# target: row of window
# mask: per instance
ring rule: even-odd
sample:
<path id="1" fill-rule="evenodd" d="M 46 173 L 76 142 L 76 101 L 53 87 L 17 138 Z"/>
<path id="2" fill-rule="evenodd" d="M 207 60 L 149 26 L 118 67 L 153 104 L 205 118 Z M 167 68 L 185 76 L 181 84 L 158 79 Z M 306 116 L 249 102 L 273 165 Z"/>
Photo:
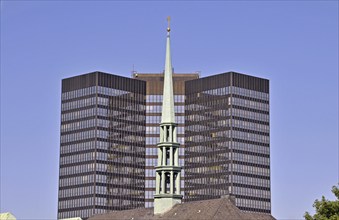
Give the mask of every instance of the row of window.
<path id="1" fill-rule="evenodd" d="M 116 163 L 114 162 L 121 163 L 136 164 L 145 162 L 144 161 L 144 157 L 136 157 L 128 155 L 125 155 L 123 156 L 118 153 L 110 154 L 109 153 L 97 152 L 97 159 L 99 160 L 106 161 L 110 163 Z M 107 171 L 104 168 L 100 170 L 103 171 Z M 126 151 L 122 151 L 120 152 L 124 152 Z M 129 151 L 132 152 L 134 151 Z M 105 166 L 107 166 L 106 164 Z"/>
<path id="2" fill-rule="evenodd" d="M 146 113 L 161 113 L 162 111 L 162 106 L 160 105 L 149 105 L 147 106 L 146 107 Z M 175 105 L 174 108 L 174 112 L 177 113 L 184 113 L 185 111 L 185 106 L 181 106 Z"/>
<path id="3" fill-rule="evenodd" d="M 243 106 L 243 107 L 255 109 L 265 111 L 269 111 L 269 104 L 265 103 L 252 101 L 244 99 L 241 99 L 236 97 L 232 97 L 232 101 L 231 101 L 233 105 Z"/>
<path id="4" fill-rule="evenodd" d="M 227 149 L 219 148 L 210 145 L 208 146 L 197 145 L 195 146 L 190 146 L 186 149 L 185 154 L 185 160 L 190 163 L 197 165 L 201 163 L 199 167 L 204 166 L 202 163 L 214 162 L 221 161 L 225 162 L 229 159 L 231 154 L 229 153 Z"/>
<path id="5" fill-rule="evenodd" d="M 196 157 L 186 160 L 187 167 L 188 165 L 189 167 L 190 163 L 198 163 L 202 164 L 203 163 L 208 165 L 200 165 L 199 167 L 195 166 L 188 168 L 187 171 L 192 177 L 195 175 L 199 175 L 199 177 L 201 173 L 210 174 L 215 174 L 220 175 L 218 174 L 224 173 L 228 171 L 228 163 L 224 163 L 220 164 L 219 162 L 219 165 L 211 164 L 212 162 L 216 162 L 215 159 L 204 157 Z M 220 161 L 226 161 L 220 158 L 219 158 Z M 181 170 L 184 171 L 185 169 Z"/>
<path id="6" fill-rule="evenodd" d="M 61 135 L 61 140 L 60 140 L 62 144 L 70 142 L 83 140 L 93 138 L 97 138 L 108 139 L 111 137 L 117 138 L 119 139 L 123 138 L 123 141 L 136 142 L 142 142 L 144 141 L 144 137 L 142 135 L 138 136 L 131 134 L 125 134 L 121 132 L 114 132 L 103 130 L 87 130 L 89 131 L 85 131 L 74 133 Z"/>
<path id="7" fill-rule="evenodd" d="M 215 188 L 211 187 L 205 188 L 205 185 L 204 188 L 196 189 L 192 189 L 187 192 L 187 196 L 186 199 L 189 198 L 195 198 L 193 197 L 200 198 L 204 198 L 214 196 L 227 195 L 228 193 L 228 189 Z M 203 185 L 205 184 L 207 183 L 203 183 Z"/>
<path id="8" fill-rule="evenodd" d="M 97 104 L 100 105 L 110 107 L 118 107 L 121 109 L 129 110 L 134 111 L 144 111 L 145 109 L 145 105 L 137 103 L 142 103 L 138 100 L 133 97 L 137 94 L 129 93 L 131 94 L 118 98 L 112 98 L 98 97 L 97 100 Z M 122 104 L 123 102 L 123 105 L 119 106 L 119 104 Z"/>
<path id="9" fill-rule="evenodd" d="M 234 120 L 229 119 L 227 123 L 229 124 L 233 122 L 232 126 L 235 127 L 245 129 L 256 131 L 269 133 L 270 128 L 269 125 L 262 124 L 256 123 L 240 120 L 232 119 Z"/>
<path id="10" fill-rule="evenodd" d="M 263 157 L 255 155 L 244 154 L 238 153 L 233 153 L 233 160 L 244 162 L 263 165 L 269 166 L 270 165 L 270 161 L 269 157 Z"/>
<path id="11" fill-rule="evenodd" d="M 118 176 L 106 175 L 96 174 L 96 182 L 99 183 L 105 183 L 121 185 L 133 185 L 135 186 L 144 184 L 144 178 L 140 178 L 138 180 L 134 175 L 136 174 L 127 176 L 127 175 L 122 176 Z M 123 169 L 124 167 L 120 167 L 120 173 L 127 173 L 123 171 Z M 144 172 L 142 176 L 142 177 L 144 176 Z M 132 171 L 131 174 L 133 173 Z"/>
<path id="12" fill-rule="evenodd" d="M 185 106 L 185 110 L 188 111 L 201 111 L 210 110 L 210 108 L 207 108 L 204 104 L 206 103 L 202 103 L 196 104 L 197 103 L 194 103 L 190 104 L 186 104 Z"/>
<path id="13" fill-rule="evenodd" d="M 76 122 L 70 123 L 63 123 L 61 126 L 61 132 L 67 132 L 77 130 L 84 129 L 92 127 L 95 127 L 97 124 L 98 122 L 98 125 L 100 120 L 100 124 L 104 124 L 108 126 L 109 122 L 108 120 L 96 119 L 90 119 L 88 120 L 84 120 Z"/>
<path id="14" fill-rule="evenodd" d="M 92 197 L 88 197 L 90 198 L 79 198 L 70 200 L 60 201 L 59 202 L 59 209 L 73 208 L 78 207 L 84 207 L 93 205 L 94 198 Z M 74 217 L 73 215 L 72 217 Z"/>
<path id="15" fill-rule="evenodd" d="M 269 101 L 269 95 L 270 94 L 257 91 L 247 89 L 236 87 L 232 87 L 232 93 L 235 94 L 243 96 L 246 96 L 251 98 L 255 98 L 267 101 Z"/>
<path id="16" fill-rule="evenodd" d="M 133 151 L 143 152 L 143 149 L 140 149 L 140 147 L 133 147 L 125 145 L 118 145 L 107 142 L 101 141 L 88 141 L 90 142 L 85 142 L 68 145 L 65 145 L 61 146 L 61 154 L 79 152 L 84 151 L 92 149 L 101 149 L 106 150 L 119 147 L 119 148 L 123 148 L 121 149 L 128 151 L 134 150 Z"/>
<path id="17" fill-rule="evenodd" d="M 243 117 L 241 118 L 246 118 L 259 121 L 268 122 L 269 122 L 269 115 L 267 114 L 258 113 L 250 111 L 248 111 L 240 109 L 234 109 L 236 108 L 232 109 L 232 115 L 234 116 Z"/>
<path id="18" fill-rule="evenodd" d="M 147 158 L 146 161 L 146 166 L 157 166 L 157 158 Z M 179 166 L 182 166 L 183 168 L 184 164 L 184 159 L 180 158 L 179 159 Z"/>
<path id="19" fill-rule="evenodd" d="M 69 92 L 62 93 L 62 100 L 67 100 L 79 97 L 91 95 L 96 93 L 96 86 L 92 86 L 92 87 L 83 88 L 78 90 L 69 91 Z"/>
<path id="20" fill-rule="evenodd" d="M 97 192 L 103 196 L 106 197 L 108 197 L 108 195 L 121 195 L 125 196 L 130 195 L 131 197 L 131 193 L 133 196 L 137 196 L 143 198 L 144 198 L 144 189 L 140 187 L 138 187 L 138 189 L 127 188 L 121 187 L 111 186 L 111 188 L 108 184 L 108 187 L 100 187 Z"/>
<path id="21" fill-rule="evenodd" d="M 97 141 L 99 142 L 91 141 L 87 141 L 89 142 L 85 142 L 69 145 L 62 145 L 60 148 L 60 154 L 71 153 L 89 150 L 97 148 L 103 149 L 107 149 L 109 145 L 109 143 L 107 142 L 103 142 Z"/>
<path id="22" fill-rule="evenodd" d="M 221 131 L 219 132 L 215 132 L 204 134 L 204 133 L 192 136 L 187 137 L 187 141 L 193 142 L 202 143 L 215 140 L 218 138 L 230 138 L 231 136 L 229 135 L 230 131 Z"/>
<path id="23" fill-rule="evenodd" d="M 84 88 L 77 90 L 70 91 L 68 92 L 62 93 L 62 100 L 68 100 L 81 97 L 90 95 L 95 94 L 100 94 L 110 96 L 123 96 L 128 97 L 127 94 L 130 94 L 131 99 L 136 97 L 136 99 L 143 100 L 144 98 L 142 94 L 132 93 L 127 91 L 116 89 L 106 87 L 98 86 L 99 87 L 94 86 L 92 87 Z"/>
<path id="24" fill-rule="evenodd" d="M 250 141 L 263 143 L 268 144 L 270 143 L 270 139 L 269 136 L 256 134 L 246 132 L 238 131 L 228 131 L 228 136 L 225 137 L 231 137 L 245 140 Z"/>
<path id="25" fill-rule="evenodd" d="M 206 90 L 202 92 L 203 94 L 212 95 L 221 96 L 231 94 L 232 88 L 233 87 L 229 86 L 227 87 L 218 88 L 214 89 Z"/>
<path id="26" fill-rule="evenodd" d="M 250 152 L 264 154 L 269 155 L 270 151 L 269 147 L 265 146 L 256 145 L 245 143 L 238 142 L 234 141 L 232 147 L 233 149 L 245 151 Z"/>
<path id="27" fill-rule="evenodd" d="M 73 186 L 82 184 L 93 183 L 94 179 L 94 175 L 83 175 L 85 176 L 81 176 L 65 178 L 60 179 L 60 187 L 62 187 Z"/>
<path id="28" fill-rule="evenodd" d="M 64 156 L 60 157 L 60 164 L 63 165 L 75 163 L 88 161 L 92 161 L 95 160 L 95 152 L 87 152 L 89 153 L 75 154 L 77 155 Z"/>
<path id="29" fill-rule="evenodd" d="M 103 108 L 89 108 L 91 109 L 86 109 L 62 114 L 61 116 L 62 122 L 79 119 L 94 116 L 112 117 L 116 118 L 120 118 L 125 120 L 134 121 L 143 121 L 145 120 L 145 116 L 141 114 L 137 114 L 133 113 L 128 114 L 128 112 L 122 110 L 116 111 L 118 110 L 111 110 Z"/>
<path id="30" fill-rule="evenodd" d="M 215 121 L 215 117 L 220 117 L 224 118 L 232 116 L 231 115 L 231 109 L 218 109 L 220 110 L 215 110 L 206 112 L 204 111 L 199 111 L 195 113 L 197 114 L 192 114 L 186 115 L 186 120 L 189 121 L 198 122 L 203 123 L 204 121 L 211 120 Z"/>
<path id="31" fill-rule="evenodd" d="M 233 183 L 243 184 L 247 185 L 251 185 L 255 186 L 262 187 L 270 188 L 270 180 L 266 179 L 265 179 L 250 177 L 245 176 L 233 175 Z"/>
<path id="32" fill-rule="evenodd" d="M 97 133 L 96 130 L 87 130 L 89 131 L 85 131 L 74 133 L 61 135 L 61 139 L 60 140 L 61 144 L 70 142 L 83 140 L 97 137 Z M 106 136 L 102 138 L 107 138 L 107 136 Z"/>
<path id="33" fill-rule="evenodd" d="M 239 207 L 247 207 L 251 208 L 260 209 L 270 210 L 271 207 L 270 202 L 262 201 L 252 200 L 248 199 L 236 198 L 236 206 Z"/>
<path id="34" fill-rule="evenodd" d="M 154 124 L 159 124 L 161 121 L 161 116 L 146 116 L 146 123 L 151 124 L 149 123 Z M 181 124 L 185 122 L 185 117 L 183 116 L 175 116 L 175 122 Z"/>
<path id="35" fill-rule="evenodd" d="M 221 120 L 211 123 L 198 124 L 188 125 L 185 128 L 186 131 L 197 132 L 209 132 L 213 129 L 223 127 L 230 127 L 230 120 Z"/>
<path id="36" fill-rule="evenodd" d="M 130 109 L 127 107 L 123 108 L 117 109 L 113 109 L 99 108 L 99 110 L 98 114 L 99 114 L 102 116 L 116 118 L 120 118 L 130 120 L 132 120 L 125 117 L 133 117 L 137 116 L 140 118 L 137 120 L 142 121 L 140 120 L 145 120 L 145 116 L 146 117 L 141 110 L 136 111 L 140 114 L 137 114 L 135 111 L 133 112 L 126 111 Z M 132 105 L 130 106 L 134 106 L 136 105 Z"/>
<path id="37" fill-rule="evenodd" d="M 92 209 L 84 208 L 86 209 L 77 210 L 62 212 L 59 211 L 58 214 L 58 219 L 62 219 L 71 218 L 75 216 L 81 216 L 81 218 L 87 218 L 93 215 L 93 211 Z M 59 203 L 64 203 L 67 201 L 62 201 L 58 203 L 61 204 Z M 72 208 L 71 204 L 68 208 Z M 93 205 L 91 204 L 90 204 L 91 206 Z M 88 201 L 87 203 L 89 203 Z M 60 208 L 60 205 L 59 206 Z"/>
<path id="38" fill-rule="evenodd" d="M 221 127 L 228 128 L 233 127 L 257 131 L 269 133 L 269 125 L 261 124 L 242 120 L 230 119 L 226 119 L 222 120 L 215 121 L 213 125 L 210 122 L 202 124 L 198 124 L 188 125 L 186 128 L 187 131 L 198 132 L 202 132 L 207 131 L 207 132 L 213 129 L 214 127 L 211 128 L 212 125 L 221 128 Z M 194 120 L 199 117 L 207 119 L 203 116 L 195 115 L 195 116 Z M 193 116 L 187 118 L 193 119 Z"/>
<path id="39" fill-rule="evenodd" d="M 142 177 L 140 176 L 144 177 L 145 171 L 144 166 L 145 164 L 144 159 L 142 163 L 139 162 L 140 167 L 134 167 L 126 166 L 126 164 L 119 164 L 124 161 L 123 160 L 119 161 L 118 160 L 117 164 L 109 164 L 106 166 L 99 165 L 102 166 L 97 169 L 99 171 L 106 172 L 110 172 L 106 175 L 111 175 L 111 173 L 120 174 L 132 175 Z M 117 176 L 111 176 L 112 178 Z M 132 164 L 135 165 L 135 163 Z M 105 169 L 106 168 L 108 169 Z"/>
<path id="40" fill-rule="evenodd" d="M 78 187 L 74 188 L 64 189 L 59 190 L 59 198 L 63 198 L 79 196 L 89 195 L 93 196 L 92 195 L 94 192 L 94 186 L 86 186 L 84 187 Z M 61 208 L 68 208 L 66 207 L 58 207 Z"/>
<path id="41" fill-rule="evenodd" d="M 79 110 L 81 111 L 76 111 L 68 113 L 63 113 L 61 116 L 61 121 L 63 122 L 73 120 L 89 117 L 97 115 L 96 114 L 96 108 L 88 108 L 90 109 Z"/>
<path id="42" fill-rule="evenodd" d="M 251 188 L 239 187 L 233 187 L 233 194 L 241 195 L 246 196 L 262 198 L 265 198 L 270 199 L 270 191 L 266 190 L 255 189 Z"/>
<path id="43" fill-rule="evenodd" d="M 200 184 L 202 186 L 206 187 L 206 185 L 224 184 L 226 184 L 230 181 L 228 181 L 228 177 L 220 175 L 216 175 L 212 177 L 205 177 L 190 179 L 187 182 L 186 180 L 187 184 L 192 184 L 196 185 Z M 203 193 L 206 193 L 209 189 L 210 188 L 205 188 L 203 191 Z"/>
<path id="44" fill-rule="evenodd" d="M 90 97 L 92 98 L 87 98 L 73 101 L 67 102 L 62 103 L 61 108 L 62 111 L 65 111 L 74 109 L 81 108 L 93 105 L 97 104 L 96 103 L 96 97 Z"/>
<path id="45" fill-rule="evenodd" d="M 91 164 L 85 164 L 73 166 L 65 167 L 60 168 L 60 176 L 71 175 L 84 173 L 89 172 L 91 172 L 95 170 L 95 164 L 93 163 L 89 163 Z"/>
<path id="46" fill-rule="evenodd" d="M 162 104 L 163 96 L 164 95 L 146 95 L 146 100 L 147 104 L 149 102 L 161 102 Z M 174 95 L 174 102 L 179 102 L 183 103 L 185 100 L 185 95 Z"/>
<path id="47" fill-rule="evenodd" d="M 114 121 L 107 120 L 101 119 L 88 119 L 90 120 L 85 120 L 69 123 L 63 123 L 61 126 L 61 132 L 67 132 L 72 131 L 89 128 L 97 126 L 99 127 L 108 128 L 112 128 L 121 127 L 121 123 Z M 143 132 L 144 130 L 144 126 L 138 125 L 128 125 L 131 126 L 126 128 L 134 127 L 132 128 L 134 129 L 128 129 L 124 128 L 124 130 L 128 130 L 139 131 Z"/>
<path id="48" fill-rule="evenodd" d="M 100 94 L 106 95 L 109 96 L 119 96 L 129 94 L 130 92 L 122 90 L 111 88 L 99 86 L 97 88 L 97 93 Z"/>
<path id="49" fill-rule="evenodd" d="M 270 169 L 266 168 L 250 166 L 239 164 L 232 163 L 232 168 L 233 172 L 238 172 L 243 173 L 256 175 L 265 176 L 269 177 L 270 175 Z"/>

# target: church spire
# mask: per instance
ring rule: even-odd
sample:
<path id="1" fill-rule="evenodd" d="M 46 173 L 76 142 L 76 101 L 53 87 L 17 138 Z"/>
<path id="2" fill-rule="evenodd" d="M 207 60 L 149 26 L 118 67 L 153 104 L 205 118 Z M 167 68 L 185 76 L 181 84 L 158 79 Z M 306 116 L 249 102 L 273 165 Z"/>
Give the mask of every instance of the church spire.
<path id="1" fill-rule="evenodd" d="M 182 196 L 180 190 L 181 168 L 179 165 L 179 147 L 180 145 L 177 141 L 177 124 L 175 123 L 173 89 L 172 70 L 170 48 L 170 37 L 169 16 L 168 19 L 167 37 L 166 52 L 165 68 L 164 77 L 164 89 L 163 94 L 162 117 L 160 127 L 160 140 L 157 145 L 158 149 L 158 164 L 156 167 L 156 191 L 154 197 L 154 214 L 162 214 L 168 211 L 176 204 L 181 203 Z"/>

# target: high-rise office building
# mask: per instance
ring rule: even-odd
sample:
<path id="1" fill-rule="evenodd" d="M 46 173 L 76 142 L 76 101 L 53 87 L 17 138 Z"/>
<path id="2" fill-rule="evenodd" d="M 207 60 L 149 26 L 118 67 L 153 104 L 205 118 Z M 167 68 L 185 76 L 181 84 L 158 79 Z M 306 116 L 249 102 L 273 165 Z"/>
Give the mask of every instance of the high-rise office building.
<path id="1" fill-rule="evenodd" d="M 270 142 L 269 137 L 270 133 L 269 122 L 269 80 L 232 72 L 211 76 L 185 82 L 185 168 L 185 202 L 219 198 L 223 194 L 233 194 L 236 199 L 236 205 L 242 210 L 267 213 L 271 212 L 270 177 Z"/>
<path id="2" fill-rule="evenodd" d="M 95 214 L 102 213 L 113 210 L 119 210 L 141 208 L 145 206 L 144 200 L 145 194 L 145 126 L 146 120 L 145 116 L 146 110 L 145 100 L 146 82 L 99 72 L 90 73 L 62 80 L 61 115 L 60 163 L 58 206 L 58 219 L 76 217 L 86 218 Z"/>
<path id="3" fill-rule="evenodd" d="M 132 77 L 146 82 L 146 156 L 145 179 L 145 208 L 153 207 L 155 188 L 155 167 L 157 164 L 157 144 L 159 141 L 160 128 L 159 127 L 162 109 L 163 91 L 164 74 L 160 73 L 156 74 L 152 73 L 134 73 Z M 184 127 L 185 117 L 184 119 L 185 111 L 185 81 L 191 80 L 200 78 L 198 73 L 178 73 L 173 75 L 174 106 L 175 110 L 175 120 L 178 125 L 177 130 L 177 137 L 180 144 L 179 157 L 179 162 L 180 166 L 184 166 Z M 181 174 L 181 193 L 184 194 L 184 169 Z"/>

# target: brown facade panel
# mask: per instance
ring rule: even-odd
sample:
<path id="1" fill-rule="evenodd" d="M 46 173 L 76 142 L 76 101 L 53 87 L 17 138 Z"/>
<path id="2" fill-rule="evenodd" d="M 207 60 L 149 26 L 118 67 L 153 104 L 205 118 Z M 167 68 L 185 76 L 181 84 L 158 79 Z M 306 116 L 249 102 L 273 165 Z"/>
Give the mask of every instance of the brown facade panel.
<path id="1" fill-rule="evenodd" d="M 159 133 L 153 132 L 159 129 L 159 125 L 161 116 L 161 112 L 163 89 L 163 73 L 134 73 L 133 76 L 135 78 L 146 81 L 146 109 L 147 107 L 146 116 L 147 120 L 146 129 L 154 133 L 146 134 L 146 173 L 145 198 L 146 207 L 153 207 L 153 198 L 155 183 L 155 178 L 154 167 L 156 163 L 157 157 L 157 148 L 156 144 L 159 138 Z M 175 115 L 178 117 L 184 118 L 184 103 L 185 85 L 185 81 L 199 78 L 199 74 L 195 73 L 182 74 L 174 73 L 173 76 L 173 90 L 175 97 L 175 108 L 177 109 L 181 108 L 181 112 L 176 111 Z M 182 121 L 177 121 L 178 125 L 178 133 L 177 137 L 182 140 L 181 148 L 184 149 L 184 132 L 184 120 L 180 120 Z M 184 155 L 182 149 L 179 154 L 179 162 L 184 160 Z M 182 174 L 182 182 L 185 178 Z M 181 190 L 184 191 L 184 187 L 182 186 Z M 156 120 L 152 119 L 156 118 Z M 151 142 L 147 142 L 149 140 Z"/>

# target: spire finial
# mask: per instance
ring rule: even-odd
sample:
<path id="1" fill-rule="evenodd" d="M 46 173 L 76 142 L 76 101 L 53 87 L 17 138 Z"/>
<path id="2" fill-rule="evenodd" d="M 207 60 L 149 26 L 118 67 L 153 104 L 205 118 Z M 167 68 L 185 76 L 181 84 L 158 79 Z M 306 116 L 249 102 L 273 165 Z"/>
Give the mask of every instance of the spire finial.
<path id="1" fill-rule="evenodd" d="M 170 32 L 170 16 L 168 16 L 167 19 L 168 23 L 167 32 Z"/>

